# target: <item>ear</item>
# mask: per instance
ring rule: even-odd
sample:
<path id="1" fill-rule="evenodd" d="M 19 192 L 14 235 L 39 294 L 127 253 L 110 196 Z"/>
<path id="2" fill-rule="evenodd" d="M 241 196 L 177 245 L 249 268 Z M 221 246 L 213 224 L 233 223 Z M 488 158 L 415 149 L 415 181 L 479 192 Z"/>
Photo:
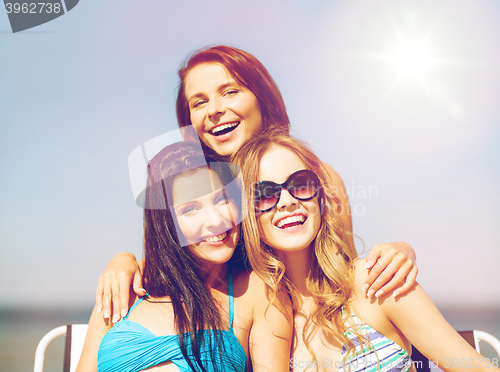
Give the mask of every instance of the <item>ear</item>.
<path id="1" fill-rule="evenodd" d="M 319 190 L 318 200 L 320 209 L 321 216 L 326 212 L 324 209 L 326 206 L 326 199 L 323 187 L 322 186 Z"/>

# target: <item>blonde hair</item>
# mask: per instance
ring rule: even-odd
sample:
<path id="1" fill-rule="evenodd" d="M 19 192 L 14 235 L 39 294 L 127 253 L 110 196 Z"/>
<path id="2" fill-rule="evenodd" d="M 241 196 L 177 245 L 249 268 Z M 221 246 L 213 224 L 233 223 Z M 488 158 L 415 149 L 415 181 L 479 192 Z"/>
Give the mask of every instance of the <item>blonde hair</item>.
<path id="1" fill-rule="evenodd" d="M 303 331 L 303 340 L 307 348 L 316 359 L 309 343 L 319 329 L 326 338 L 332 338 L 346 346 L 349 355 L 354 352 L 354 343 L 344 335 L 347 330 L 344 318 L 347 318 L 348 324 L 353 324 L 350 301 L 354 293 L 354 263 L 358 257 L 355 248 L 349 242 L 351 232 L 345 232 L 342 220 L 338 216 L 341 206 L 334 180 L 325 166 L 306 144 L 282 132 L 272 132 L 254 138 L 242 146 L 232 158 L 241 168 L 248 205 L 248 214 L 242 224 L 249 261 L 253 269 L 265 283 L 271 299 L 275 302 L 279 289 L 284 286 L 290 292 L 295 313 L 301 305 L 301 301 L 292 282 L 285 275 L 285 266 L 273 253 L 272 247 L 267 246 L 260 237 L 259 224 L 254 208 L 253 184 L 258 181 L 259 168 L 262 157 L 273 145 L 280 146 L 294 153 L 302 162 L 306 169 L 313 171 L 318 177 L 322 186 L 319 197 L 321 216 L 321 225 L 314 242 L 314 249 L 310 249 L 311 265 L 306 284 L 314 299 L 315 308 L 307 318 Z M 361 335 L 357 335 L 361 342 L 366 338 Z"/>

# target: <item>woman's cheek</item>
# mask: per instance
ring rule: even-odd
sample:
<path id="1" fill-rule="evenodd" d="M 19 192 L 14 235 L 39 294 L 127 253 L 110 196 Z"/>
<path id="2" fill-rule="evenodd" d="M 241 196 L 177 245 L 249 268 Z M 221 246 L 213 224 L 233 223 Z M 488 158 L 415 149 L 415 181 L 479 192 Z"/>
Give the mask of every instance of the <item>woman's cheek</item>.
<path id="1" fill-rule="evenodd" d="M 239 216 L 239 211 L 235 204 L 232 202 L 227 203 L 229 204 L 223 204 L 219 206 L 219 212 L 221 216 L 227 223 L 228 224 L 226 224 L 228 228 L 232 228 L 240 223 Z"/>
<path id="2" fill-rule="evenodd" d="M 196 217 L 190 217 L 182 216 L 178 218 L 178 223 L 180 231 L 179 237 L 182 235 L 186 241 L 183 243 L 192 244 L 197 243 L 197 235 L 194 226 L 198 226 L 197 225 Z"/>
<path id="3" fill-rule="evenodd" d="M 203 123 L 201 119 L 200 120 L 201 116 L 202 116 L 200 111 L 191 111 L 191 113 L 190 117 L 191 123 L 195 128 L 200 137 L 203 135 Z"/>

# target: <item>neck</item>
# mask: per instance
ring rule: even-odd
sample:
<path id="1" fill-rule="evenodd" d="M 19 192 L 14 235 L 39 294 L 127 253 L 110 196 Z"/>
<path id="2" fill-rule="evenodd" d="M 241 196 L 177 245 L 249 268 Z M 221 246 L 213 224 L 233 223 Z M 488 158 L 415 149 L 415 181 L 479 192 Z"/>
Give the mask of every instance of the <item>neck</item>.
<path id="1" fill-rule="evenodd" d="M 210 289 L 212 288 L 221 290 L 221 286 L 224 287 L 227 283 L 227 279 L 228 267 L 227 263 L 223 263 L 225 264 L 209 265 L 203 267 L 204 270 L 203 281 L 206 287 Z"/>
<path id="2" fill-rule="evenodd" d="M 298 251 L 288 252 L 278 251 L 277 254 L 278 258 L 282 261 L 285 266 L 285 272 L 288 279 L 292 281 L 297 290 L 302 297 L 309 297 L 311 294 L 307 288 L 306 283 L 311 267 L 311 257 L 310 250 L 313 249 L 312 243 L 309 247 Z"/>

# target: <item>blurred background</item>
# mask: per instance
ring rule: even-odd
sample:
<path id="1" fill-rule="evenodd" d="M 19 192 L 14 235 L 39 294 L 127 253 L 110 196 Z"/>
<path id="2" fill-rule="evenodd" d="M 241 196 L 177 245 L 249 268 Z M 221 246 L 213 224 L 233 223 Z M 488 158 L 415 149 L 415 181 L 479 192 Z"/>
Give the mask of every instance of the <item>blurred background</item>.
<path id="1" fill-rule="evenodd" d="M 111 0 L 104 2 L 81 1 L 71 12 L 49 23 L 12 35 L 6 12 L 0 12 L 0 253 L 0 371 L 32 370 L 35 345 L 48 330 L 63 323 L 87 322 L 93 306 L 98 276 L 116 253 L 127 250 L 142 258 L 142 210 L 135 205 L 129 180 L 127 158 L 135 147 L 176 127 L 175 106 L 178 68 L 190 53 L 206 45 L 226 44 L 246 50 L 261 60 L 275 79 L 285 99 L 294 135 L 310 143 L 313 149 L 342 176 L 350 198 L 358 251 L 368 250 L 375 244 L 402 240 L 413 246 L 418 256 L 419 281 L 455 329 L 482 329 L 500 338 L 500 191 L 500 2 L 493 0 L 324 1 L 286 0 L 241 2 L 232 0 L 150 1 Z M 49 348 L 47 371 L 61 371 L 62 340 Z"/>

